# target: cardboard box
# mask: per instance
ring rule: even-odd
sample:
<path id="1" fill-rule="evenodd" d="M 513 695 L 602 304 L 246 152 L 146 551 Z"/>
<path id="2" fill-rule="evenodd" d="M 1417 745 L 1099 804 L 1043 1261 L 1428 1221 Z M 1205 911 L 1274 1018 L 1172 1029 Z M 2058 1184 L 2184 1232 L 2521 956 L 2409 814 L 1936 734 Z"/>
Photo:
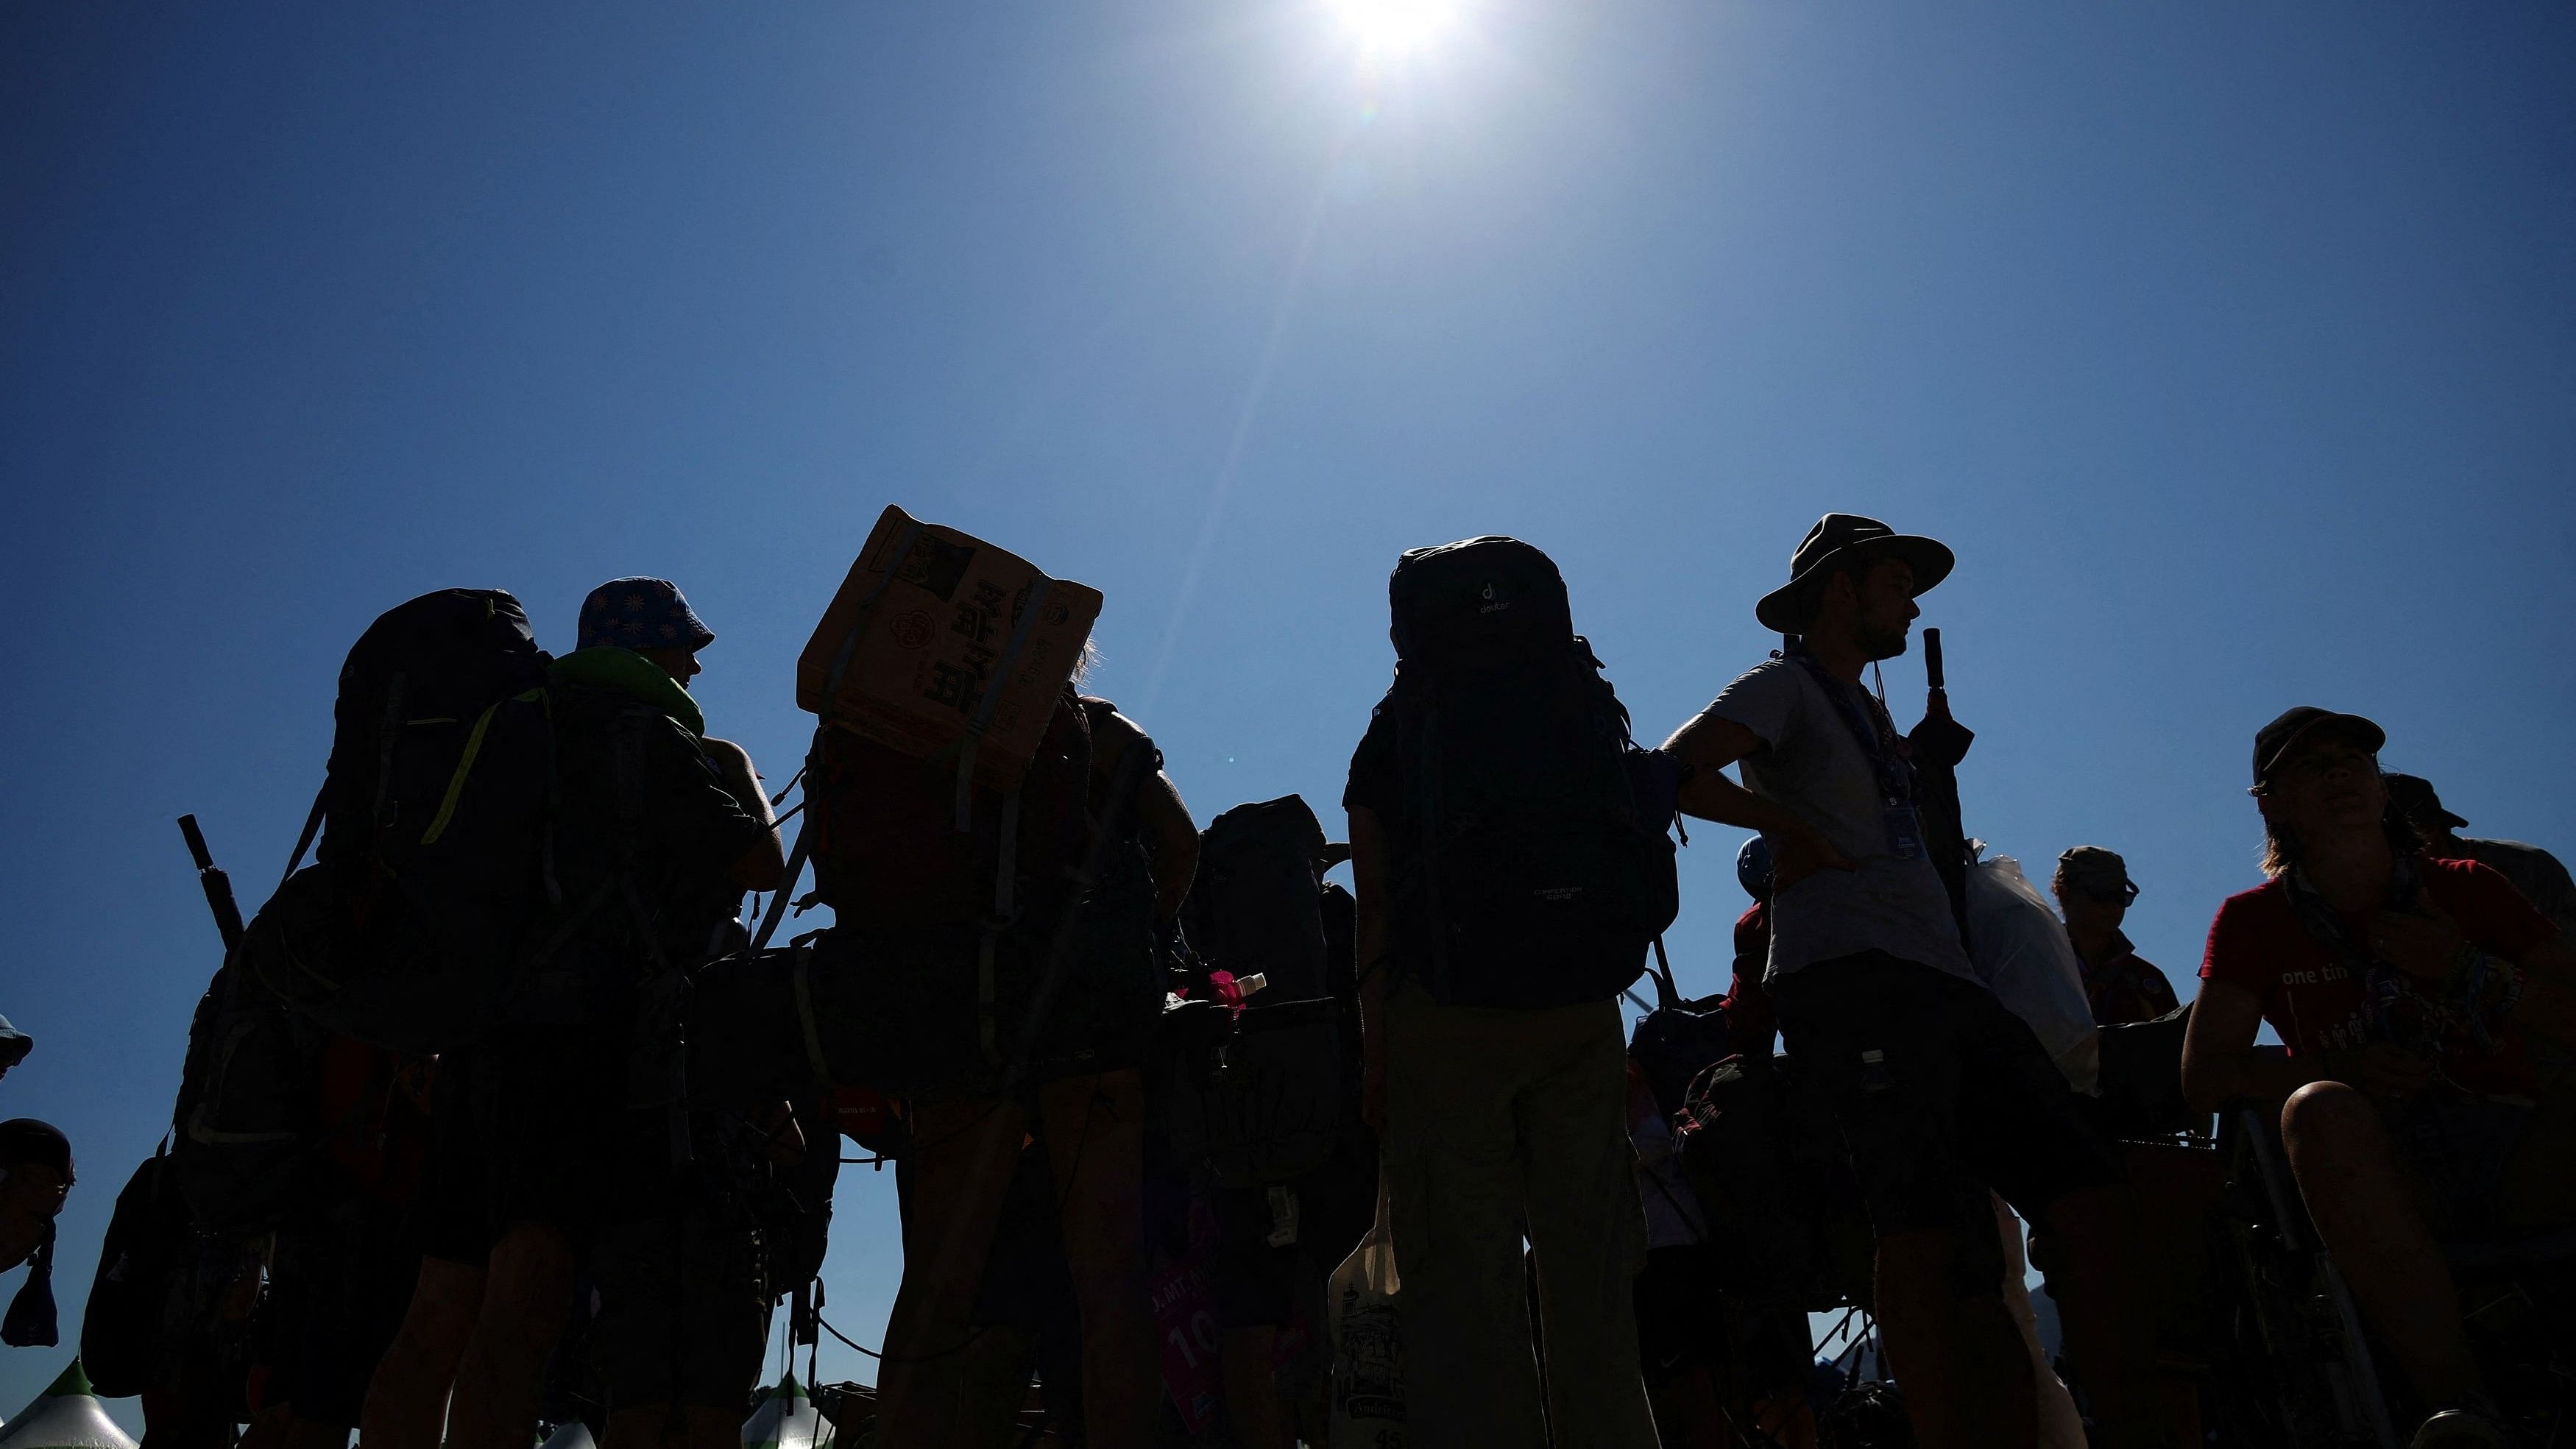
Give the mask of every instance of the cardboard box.
<path id="1" fill-rule="evenodd" d="M 1070 678 L 1103 602 L 1100 592 L 1069 580 L 1051 579 L 1014 554 L 952 529 L 917 521 L 896 506 L 887 507 L 798 661 L 798 705 L 830 722 L 911 755 L 947 758 L 978 721 L 983 725 L 976 767 L 977 784 L 1005 790 L 1019 781 L 1038 747 L 1058 693 Z M 835 698 L 826 702 L 824 692 L 844 648 L 849 650 Z"/>

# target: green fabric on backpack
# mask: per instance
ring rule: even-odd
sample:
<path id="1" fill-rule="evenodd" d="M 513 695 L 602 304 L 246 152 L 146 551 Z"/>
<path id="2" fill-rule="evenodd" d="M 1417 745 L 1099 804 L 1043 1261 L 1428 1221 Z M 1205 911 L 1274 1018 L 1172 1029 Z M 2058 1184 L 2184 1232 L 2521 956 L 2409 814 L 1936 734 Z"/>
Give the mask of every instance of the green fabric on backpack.
<path id="1" fill-rule="evenodd" d="M 688 692 L 667 672 L 642 655 L 620 646 L 602 645 L 579 650 L 553 661 L 550 678 L 557 683 L 603 687 L 625 693 L 657 708 L 698 737 L 704 738 L 704 715 Z"/>

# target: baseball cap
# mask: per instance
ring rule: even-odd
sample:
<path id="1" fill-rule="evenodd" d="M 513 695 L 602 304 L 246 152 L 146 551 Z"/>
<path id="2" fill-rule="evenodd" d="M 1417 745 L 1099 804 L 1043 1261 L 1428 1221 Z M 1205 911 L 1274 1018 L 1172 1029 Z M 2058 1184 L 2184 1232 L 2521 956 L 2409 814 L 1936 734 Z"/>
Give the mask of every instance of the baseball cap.
<path id="1" fill-rule="evenodd" d="M 2373 754 L 2385 744 L 2385 730 L 2364 717 L 2303 705 L 2284 712 L 2257 732 L 2253 754 L 2253 783 L 2259 789 L 2283 757 L 2319 729 L 2332 729 L 2357 740 Z"/>
<path id="2" fill-rule="evenodd" d="M 2454 830 L 2468 826 L 2467 821 L 2444 807 L 2433 785 L 2426 779 L 2411 774 L 2391 773 L 2382 777 L 2390 800 L 2409 821 L 2436 823 L 2445 828 Z"/>

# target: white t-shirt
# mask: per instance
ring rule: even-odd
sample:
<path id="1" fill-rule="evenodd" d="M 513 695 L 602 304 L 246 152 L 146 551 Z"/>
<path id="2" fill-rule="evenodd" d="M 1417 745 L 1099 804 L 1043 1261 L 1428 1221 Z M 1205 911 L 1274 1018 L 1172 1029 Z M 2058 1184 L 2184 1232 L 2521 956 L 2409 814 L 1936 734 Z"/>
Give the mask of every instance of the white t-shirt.
<path id="1" fill-rule="evenodd" d="M 1767 981 L 1819 961 L 1876 950 L 1973 980 L 1978 979 L 1961 943 L 1947 891 L 1929 859 L 1900 857 L 1891 843 L 1875 769 L 1847 721 L 1806 666 L 1777 657 L 1754 667 L 1729 684 L 1704 713 L 1742 725 L 1767 745 L 1740 763 L 1745 788 L 1816 826 L 1859 869 L 1818 871 L 1773 894 Z M 1860 686 L 1836 681 L 1868 715 Z"/>

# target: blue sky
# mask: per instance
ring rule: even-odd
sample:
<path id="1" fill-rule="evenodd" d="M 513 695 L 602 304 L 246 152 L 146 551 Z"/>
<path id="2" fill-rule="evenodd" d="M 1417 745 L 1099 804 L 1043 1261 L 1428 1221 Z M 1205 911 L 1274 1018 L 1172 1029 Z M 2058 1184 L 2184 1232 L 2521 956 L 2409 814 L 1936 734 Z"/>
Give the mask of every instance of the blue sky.
<path id="1" fill-rule="evenodd" d="M 506 586 L 561 649 L 586 588 L 613 574 L 675 577 L 720 635 L 698 689 L 712 725 L 785 778 L 811 725 L 792 705 L 791 659 L 885 502 L 988 537 L 1106 593 L 1099 683 L 1155 732 L 1197 814 L 1295 789 L 1326 807 L 1389 667 L 1382 579 L 1402 547 L 1505 531 L 1550 549 L 1643 734 L 1660 736 L 1769 647 L 1750 612 L 1818 513 L 1857 510 L 1952 542 L 1961 567 L 1926 603 L 1978 746 L 1962 772 L 1971 829 L 2034 864 L 2079 841 L 2122 849 L 2143 887 L 2131 934 L 2185 986 L 2215 904 L 2255 879 L 2250 732 L 2295 701 L 2368 712 L 2477 831 L 2576 847 L 2576 784 L 2565 767 L 2576 503 L 2576 15 L 2549 5 L 1749 4 L 1733 0 L 1459 0 L 1454 24 L 1409 54 L 1364 60 L 1344 19 L 1315 0 L 1071 0 L 1056 5 L 7 7 L 0 11 L 0 544 L 17 706 L 0 719 L 0 1010 L 40 1040 L 0 1103 L 73 1132 L 84 1174 L 65 1220 L 60 1288 L 72 1334 L 112 1195 L 165 1122 L 189 1008 L 217 955 L 171 816 L 194 810 L 255 905 L 319 780 L 338 658 L 376 612 L 434 586 Z M 889 1177 L 848 1178 L 829 1277 L 833 1320 L 874 1343 L 898 1267 Z M 1675 956 L 1691 988 L 1723 985 L 1734 835 L 1712 828 L 1687 855 Z M 40 1389 L 61 1355 L 3 1351 L 0 1412 Z M 1902 718 L 1920 710 L 1912 658 L 1886 672 Z"/>

